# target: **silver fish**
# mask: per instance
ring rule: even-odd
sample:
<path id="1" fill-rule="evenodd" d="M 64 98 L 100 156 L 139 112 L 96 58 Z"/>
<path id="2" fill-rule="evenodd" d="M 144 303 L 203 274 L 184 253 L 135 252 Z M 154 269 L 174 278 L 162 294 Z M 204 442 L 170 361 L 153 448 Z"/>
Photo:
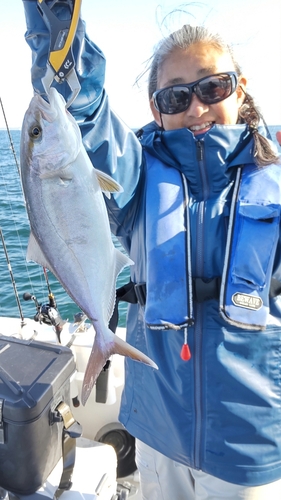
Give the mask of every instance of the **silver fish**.
<path id="1" fill-rule="evenodd" d="M 83 383 L 81 401 L 85 405 L 98 376 L 106 362 L 112 354 L 117 353 L 145 363 L 157 369 L 157 365 L 147 356 L 121 339 L 110 331 L 108 324 L 114 310 L 116 281 L 118 275 L 124 267 L 133 263 L 128 257 L 115 248 L 112 241 L 108 217 L 102 192 L 117 192 L 122 189 L 112 178 L 94 168 L 84 148 L 79 127 L 70 113 L 66 110 L 64 98 L 52 87 L 47 102 L 40 95 L 35 94 L 24 117 L 21 134 L 20 161 L 22 184 L 31 231 L 26 259 L 34 261 L 50 270 L 56 277 L 69 295 L 91 321 L 96 333 L 94 342 L 85 373 Z"/>

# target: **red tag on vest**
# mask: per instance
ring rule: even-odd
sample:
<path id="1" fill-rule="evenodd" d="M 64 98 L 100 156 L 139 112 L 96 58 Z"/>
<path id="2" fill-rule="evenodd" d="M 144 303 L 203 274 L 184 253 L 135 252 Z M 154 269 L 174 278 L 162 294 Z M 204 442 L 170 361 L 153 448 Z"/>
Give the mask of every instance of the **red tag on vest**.
<path id="1" fill-rule="evenodd" d="M 186 361 L 190 360 L 191 356 L 190 350 L 188 344 L 183 344 L 181 351 L 181 353 L 180 355 L 182 360 Z"/>

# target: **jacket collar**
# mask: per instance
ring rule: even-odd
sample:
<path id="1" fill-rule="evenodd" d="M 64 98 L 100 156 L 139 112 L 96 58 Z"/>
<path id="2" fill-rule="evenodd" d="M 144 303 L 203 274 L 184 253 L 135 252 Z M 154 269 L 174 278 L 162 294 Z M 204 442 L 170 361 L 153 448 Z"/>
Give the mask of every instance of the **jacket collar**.
<path id="1" fill-rule="evenodd" d="M 253 163 L 253 138 L 246 125 L 239 125 L 229 126 L 217 125 L 211 128 L 204 136 L 197 140 L 191 131 L 187 129 L 180 129 L 168 131 L 162 131 L 154 121 L 143 128 L 141 132 L 140 140 L 144 148 L 148 153 L 164 162 L 167 165 L 177 169 L 185 175 L 189 182 L 190 187 L 193 192 L 199 192 L 202 188 L 202 172 L 208 183 L 209 187 L 212 191 L 219 191 L 228 184 L 230 179 L 233 178 L 234 172 L 232 167 Z"/>
<path id="2" fill-rule="evenodd" d="M 180 165 L 185 165 L 189 168 L 195 167 L 198 161 L 196 152 L 197 148 L 197 139 L 190 130 L 186 128 L 168 131 L 163 131 L 155 122 L 151 122 L 141 130 L 141 141 L 143 146 L 146 151 L 155 156 L 174 168 L 181 168 Z M 230 167 L 253 162 L 253 138 L 245 124 L 232 126 L 216 125 L 209 130 L 201 139 L 205 149 L 208 153 L 208 157 L 205 158 L 205 162 L 212 162 L 213 158 L 219 159 L 219 164 L 225 169 Z"/>

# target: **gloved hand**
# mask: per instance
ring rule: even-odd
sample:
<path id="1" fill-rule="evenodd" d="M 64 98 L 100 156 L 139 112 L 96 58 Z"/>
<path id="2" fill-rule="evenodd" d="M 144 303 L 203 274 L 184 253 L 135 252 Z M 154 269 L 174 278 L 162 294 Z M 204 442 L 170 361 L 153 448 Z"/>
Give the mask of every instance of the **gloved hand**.
<path id="1" fill-rule="evenodd" d="M 95 44 L 91 42 L 86 34 L 85 23 L 79 18 L 76 34 L 73 44 L 73 53 L 76 66 L 75 70 L 82 89 L 71 106 L 70 111 L 77 120 L 83 120 L 93 114 L 101 102 L 103 90 L 105 70 L 105 59 L 103 54 Z M 40 9 L 40 3 L 35 0 L 23 0 L 27 29 L 25 34 L 25 38 L 32 51 L 32 57 L 31 78 L 33 87 L 36 92 L 45 93 L 42 83 L 42 79 L 45 75 L 50 47 L 50 32 L 38 8 L 38 3 Z M 51 11 L 60 19 L 69 19 L 72 11 L 71 7 L 75 0 L 58 0 Z M 53 84 L 61 95 L 62 94 L 67 101 L 71 92 L 67 82 L 60 83 L 54 82 Z"/>

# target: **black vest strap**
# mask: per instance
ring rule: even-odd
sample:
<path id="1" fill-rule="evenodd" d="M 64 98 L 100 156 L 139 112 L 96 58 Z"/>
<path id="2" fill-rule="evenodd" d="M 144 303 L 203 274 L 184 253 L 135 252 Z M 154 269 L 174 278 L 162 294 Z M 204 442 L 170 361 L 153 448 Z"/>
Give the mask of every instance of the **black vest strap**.
<path id="1" fill-rule="evenodd" d="M 134 304 L 138 303 L 142 306 L 145 306 L 146 300 L 146 283 L 135 284 L 131 281 L 116 291 L 116 302 L 114 312 L 109 325 L 110 329 L 115 332 L 118 324 L 118 307 L 119 301 L 123 301 Z M 202 278 L 193 278 L 193 288 L 194 300 L 200 303 L 212 299 L 219 300 L 221 281 L 221 277 L 217 277 L 205 282 Z M 269 295 L 272 298 L 281 295 L 281 283 L 277 280 L 272 278 Z"/>
<path id="2" fill-rule="evenodd" d="M 134 304 L 138 303 L 138 297 L 135 290 L 135 285 L 131 280 L 130 282 L 121 287 L 116 290 L 116 301 L 114 311 L 109 323 L 109 328 L 113 333 L 114 331 L 115 334 L 118 323 L 119 316 L 118 311 L 118 305 L 121 300 L 130 303 Z"/>
<path id="3" fill-rule="evenodd" d="M 273 298 L 281 294 L 281 283 L 277 280 L 273 278 L 271 280 L 270 292 L 269 293 L 270 298 Z"/>
<path id="4" fill-rule="evenodd" d="M 214 278 L 208 281 L 205 281 L 201 278 L 195 278 L 192 280 L 193 284 L 193 296 L 195 301 L 200 303 L 210 299 L 214 299 L 218 300 L 220 292 L 221 278 Z"/>

